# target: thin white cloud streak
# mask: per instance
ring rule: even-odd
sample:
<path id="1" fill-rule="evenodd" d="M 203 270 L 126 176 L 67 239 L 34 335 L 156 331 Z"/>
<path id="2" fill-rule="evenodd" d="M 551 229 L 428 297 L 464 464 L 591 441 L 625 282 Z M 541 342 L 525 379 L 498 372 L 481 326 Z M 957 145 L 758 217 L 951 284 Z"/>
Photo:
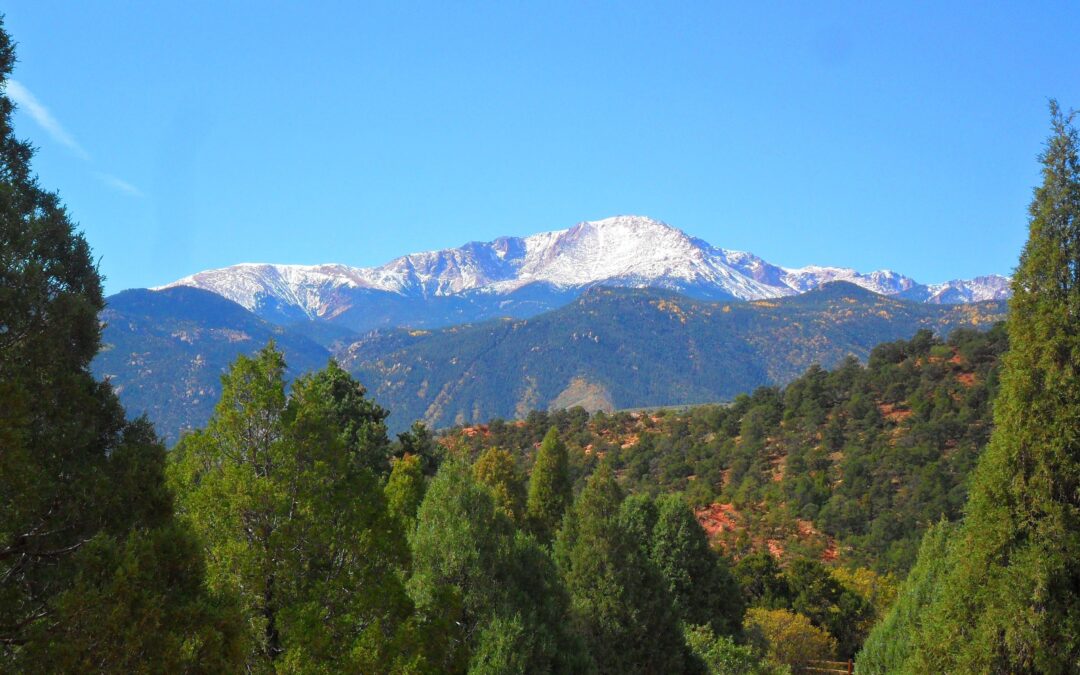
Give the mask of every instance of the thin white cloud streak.
<path id="1" fill-rule="evenodd" d="M 140 197 L 144 196 L 143 192 L 133 184 L 118 177 L 107 173 L 96 173 L 97 177 L 105 184 L 119 191 L 131 196 Z"/>
<path id="2" fill-rule="evenodd" d="M 90 156 L 67 131 L 43 104 L 24 86 L 16 80 L 8 79 L 6 83 L 6 93 L 18 106 L 24 110 L 56 141 L 66 146 L 84 160 L 89 160 Z"/>
<path id="3" fill-rule="evenodd" d="M 85 161 L 90 161 L 90 155 L 60 123 L 42 103 L 22 84 L 16 80 L 9 78 L 6 82 L 5 93 L 55 140 L 68 148 Z M 95 172 L 96 177 L 102 182 L 112 188 L 129 196 L 140 197 L 144 196 L 143 192 L 130 182 L 111 174 L 100 172 Z"/>

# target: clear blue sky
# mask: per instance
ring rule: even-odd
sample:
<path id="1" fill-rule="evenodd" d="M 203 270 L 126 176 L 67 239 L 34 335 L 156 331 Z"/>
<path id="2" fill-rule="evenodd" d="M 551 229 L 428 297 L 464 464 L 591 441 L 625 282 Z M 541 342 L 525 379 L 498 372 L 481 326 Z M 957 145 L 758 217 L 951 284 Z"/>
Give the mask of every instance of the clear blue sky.
<path id="1" fill-rule="evenodd" d="M 1012 270 L 1025 235 L 1026 207 L 1039 176 L 1036 157 L 1048 132 L 1046 98 L 1080 108 L 1079 3 L 737 3 L 772 7 L 765 11 L 715 3 L 561 3 L 73 2 L 16 0 L 5 3 L 6 26 L 20 45 L 15 81 L 40 107 L 16 113 L 17 131 L 40 148 L 34 165 L 44 185 L 58 190 L 99 256 L 109 292 L 163 283 L 195 271 L 245 261 L 374 265 L 404 253 L 570 226 L 576 222 L 622 213 L 652 215 L 722 247 L 750 250 L 779 265 L 834 264 L 869 270 L 887 266 L 927 282 Z"/>

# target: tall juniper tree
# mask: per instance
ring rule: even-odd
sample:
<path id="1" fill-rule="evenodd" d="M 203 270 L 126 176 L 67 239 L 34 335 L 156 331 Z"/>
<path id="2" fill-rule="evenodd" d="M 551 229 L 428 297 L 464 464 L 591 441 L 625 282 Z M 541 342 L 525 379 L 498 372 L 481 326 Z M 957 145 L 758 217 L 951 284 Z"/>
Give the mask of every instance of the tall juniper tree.
<path id="1" fill-rule="evenodd" d="M 964 521 L 945 566 L 944 580 L 927 609 L 910 622 L 915 635 L 903 668 L 911 671 L 1045 673 L 1073 672 L 1080 661 L 1080 530 L 1080 354 L 1080 161 L 1077 130 L 1068 116 L 1051 101 L 1052 133 L 1041 157 L 1043 180 L 1030 206 L 1029 236 L 1015 274 L 1007 327 L 1011 346 L 1003 360 L 1001 386 L 994 408 L 995 431 L 975 471 Z M 928 555 L 942 548 L 923 550 Z"/>
<path id="2" fill-rule="evenodd" d="M 569 471 L 568 453 L 565 445 L 559 437 L 557 427 L 551 427 L 541 442 L 531 473 L 526 506 L 528 518 L 533 531 L 542 541 L 549 542 L 553 538 L 561 523 L 563 516 L 573 499 L 572 491 L 573 487 Z"/>
<path id="3" fill-rule="evenodd" d="M 0 92 L 0 671 L 19 670 L 125 672 L 135 668 L 157 671 L 189 669 L 197 664 L 208 669 L 232 669 L 242 651 L 238 623 L 230 620 L 229 605 L 204 594 L 201 553 L 188 532 L 173 521 L 171 496 L 164 486 L 164 450 L 147 421 L 128 422 L 109 384 L 94 380 L 88 368 L 100 345 L 98 315 L 104 304 L 102 285 L 87 242 L 77 231 L 57 196 L 42 189 L 30 171 L 31 147 L 13 136 L 11 98 Z M 6 83 L 15 61 L 13 42 L 0 24 L 0 78 Z"/>
<path id="4" fill-rule="evenodd" d="M 681 633 L 678 616 L 664 577 L 652 562 L 639 538 L 645 524 L 633 514 L 621 512 L 624 495 L 609 466 L 602 464 L 571 507 L 554 544 L 555 557 L 571 599 L 572 622 L 576 630 L 584 639 L 601 673 L 678 673 L 686 669 L 689 653 Z"/>

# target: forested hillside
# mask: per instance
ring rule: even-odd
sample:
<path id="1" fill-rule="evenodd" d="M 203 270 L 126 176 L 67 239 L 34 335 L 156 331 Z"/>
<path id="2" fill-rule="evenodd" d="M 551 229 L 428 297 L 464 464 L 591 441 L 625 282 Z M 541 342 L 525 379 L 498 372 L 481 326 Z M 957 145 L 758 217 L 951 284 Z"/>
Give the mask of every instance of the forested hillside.
<path id="1" fill-rule="evenodd" d="M 729 405 L 670 410 L 589 414 L 581 408 L 549 413 L 533 412 L 522 422 L 495 420 L 485 425 L 455 428 L 443 434 L 442 443 L 473 455 L 493 446 L 515 452 L 526 466 L 549 425 L 556 425 L 570 446 L 579 482 L 602 461 L 610 465 L 626 488 L 636 493 L 684 492 L 715 541 L 735 557 L 770 550 L 783 558 L 804 556 L 904 575 L 913 562 L 923 530 L 941 518 L 956 519 L 964 503 L 970 471 L 991 430 L 991 402 L 996 391 L 999 358 L 1008 345 L 1001 324 L 989 331 L 957 330 L 944 342 L 925 330 L 911 339 L 883 344 L 872 350 L 866 367 L 851 358 L 830 372 L 815 366 L 784 388 L 763 388 L 737 398 Z"/>
<path id="2" fill-rule="evenodd" d="M 171 444 L 178 440 L 181 431 L 206 422 L 221 391 L 220 377 L 225 367 L 241 354 L 251 354 L 272 339 L 288 357 L 290 378 L 325 366 L 330 357 L 330 352 L 305 336 L 264 321 L 232 302 L 201 289 L 179 287 L 160 291 L 134 290 L 111 296 L 99 316 L 104 325 L 104 345 L 92 364 L 97 377 L 109 380 L 125 406 L 135 414 L 146 414 L 166 441 Z"/>
<path id="3" fill-rule="evenodd" d="M 582 406 L 592 411 L 724 401 L 762 385 L 783 385 L 817 362 L 831 368 L 851 354 L 863 360 L 879 342 L 912 336 L 921 326 L 943 335 L 960 326 L 988 327 L 1004 316 L 1004 305 L 995 302 L 956 306 L 930 306 L 884 297 L 841 281 L 797 297 L 755 302 L 707 302 L 655 290 L 594 289 L 567 307 L 525 321 L 508 321 L 433 331 L 396 331 L 380 333 L 353 344 L 340 355 L 343 365 L 369 386 L 375 398 L 394 411 L 390 424 L 400 426 L 419 418 L 435 428 L 499 417 L 524 417 L 530 410 Z"/>
<path id="4" fill-rule="evenodd" d="M 837 282 L 799 296 L 756 302 L 707 302 L 657 290 L 595 288 L 564 308 L 525 320 L 503 320 L 436 330 L 382 330 L 363 337 L 330 323 L 303 322 L 282 327 L 264 320 L 237 304 L 206 291 L 188 287 L 127 291 L 110 297 L 102 314 L 104 347 L 93 363 L 94 373 L 111 381 L 128 410 L 147 414 L 170 445 L 186 430 L 204 424 L 220 391 L 220 377 L 237 354 L 251 355 L 271 338 L 287 353 L 291 377 L 319 368 L 333 356 L 370 388 L 374 397 L 392 411 L 388 426 L 399 432 L 419 418 L 435 428 L 496 417 L 522 417 L 531 410 L 581 406 L 594 410 L 725 401 L 759 386 L 785 384 L 816 362 L 832 368 L 850 354 L 864 360 L 878 342 L 909 337 L 922 326 L 942 335 L 959 326 L 986 328 L 1005 315 L 1000 301 L 947 306 L 920 304 L 878 295 L 851 284 Z"/>

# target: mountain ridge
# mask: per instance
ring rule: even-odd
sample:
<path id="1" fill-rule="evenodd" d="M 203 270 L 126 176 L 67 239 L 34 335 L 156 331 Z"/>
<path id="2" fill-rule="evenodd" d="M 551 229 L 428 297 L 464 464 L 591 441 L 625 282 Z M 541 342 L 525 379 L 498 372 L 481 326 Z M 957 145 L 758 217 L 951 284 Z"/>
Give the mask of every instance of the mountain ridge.
<path id="1" fill-rule="evenodd" d="M 305 320 L 338 322 L 360 331 L 383 325 L 441 326 L 503 315 L 522 318 L 564 305 L 591 285 L 666 289 L 703 299 L 762 300 L 805 293 L 832 281 L 847 281 L 879 293 L 932 304 L 950 304 L 1007 299 L 1010 280 L 998 274 L 926 285 L 887 269 L 863 274 L 851 268 L 812 265 L 798 268 L 776 266 L 751 253 L 720 248 L 658 220 L 640 216 L 617 216 L 523 237 L 500 237 L 488 242 L 471 242 L 456 248 L 408 254 L 377 267 L 361 268 L 342 264 L 300 265 L 246 263 L 200 272 L 156 288 L 187 286 L 215 292 L 276 323 Z"/>
<path id="2" fill-rule="evenodd" d="M 784 384 L 815 363 L 831 368 L 850 356 L 864 360 L 878 343 L 909 337 L 922 327 L 943 335 L 958 327 L 985 327 L 1005 317 L 1005 304 L 999 301 L 946 306 L 928 305 L 880 295 L 849 283 L 834 282 L 807 294 L 749 302 L 699 300 L 659 289 L 593 288 L 566 306 L 529 319 L 493 321 L 428 331 L 395 329 L 370 333 L 336 355 L 392 412 L 395 427 L 417 418 L 437 427 L 497 417 L 523 417 L 529 410 L 558 407 L 560 402 L 587 398 L 598 403 L 589 409 L 618 409 L 722 401 L 765 384 Z"/>
<path id="3" fill-rule="evenodd" d="M 103 315 L 103 349 L 92 365 L 96 375 L 110 380 L 132 414 L 147 414 L 170 444 L 186 429 L 203 424 L 220 392 L 220 376 L 238 355 L 252 353 L 272 339 L 285 351 L 291 377 L 322 367 L 332 357 L 351 371 L 392 414 L 389 424 L 396 432 L 418 418 L 438 427 L 463 421 L 526 415 L 530 410 L 570 405 L 599 409 L 676 405 L 724 400 L 764 384 L 783 384 L 812 364 L 833 365 L 849 355 L 864 359 L 878 342 L 908 337 L 921 327 L 944 333 L 958 326 L 984 327 L 1005 317 L 1004 302 L 941 306 L 882 296 L 849 283 L 835 282 L 809 293 L 753 302 L 700 300 L 666 290 L 591 287 L 562 307 L 524 319 L 501 318 L 431 330 L 388 326 L 360 335 L 332 323 L 307 321 L 285 326 L 270 322 L 230 300 L 201 289 L 179 287 L 162 291 L 134 290 L 111 296 Z"/>

